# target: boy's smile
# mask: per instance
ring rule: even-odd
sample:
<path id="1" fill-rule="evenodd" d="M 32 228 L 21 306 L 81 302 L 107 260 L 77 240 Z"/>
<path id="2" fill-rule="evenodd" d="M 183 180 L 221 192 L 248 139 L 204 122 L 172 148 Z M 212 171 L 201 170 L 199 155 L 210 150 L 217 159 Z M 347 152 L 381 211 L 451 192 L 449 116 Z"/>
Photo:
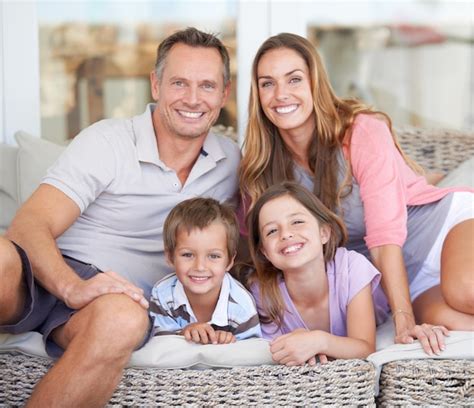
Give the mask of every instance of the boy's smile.
<path id="1" fill-rule="evenodd" d="M 233 262 L 229 257 L 227 246 L 226 228 L 221 223 L 215 222 L 202 230 L 195 228 L 189 232 L 183 228 L 179 228 L 176 238 L 176 248 L 170 263 L 174 266 L 176 274 L 179 280 L 183 285 L 186 294 L 190 302 L 197 301 L 203 296 L 215 298 L 216 303 L 218 298 L 225 273 L 229 270 Z"/>

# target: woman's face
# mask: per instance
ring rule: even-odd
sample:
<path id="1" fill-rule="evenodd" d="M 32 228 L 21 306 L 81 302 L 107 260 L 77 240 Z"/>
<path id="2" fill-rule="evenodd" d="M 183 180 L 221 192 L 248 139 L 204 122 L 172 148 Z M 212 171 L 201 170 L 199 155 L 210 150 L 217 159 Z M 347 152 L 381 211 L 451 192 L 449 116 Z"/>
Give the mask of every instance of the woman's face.
<path id="1" fill-rule="evenodd" d="M 302 131 L 309 134 L 313 132 L 315 124 L 313 112 L 313 101 L 309 71 L 305 61 L 296 51 L 286 48 L 278 48 L 267 52 L 261 58 L 257 67 L 257 82 L 260 102 L 263 110 L 268 119 L 279 129 L 282 135 L 287 131 Z"/>

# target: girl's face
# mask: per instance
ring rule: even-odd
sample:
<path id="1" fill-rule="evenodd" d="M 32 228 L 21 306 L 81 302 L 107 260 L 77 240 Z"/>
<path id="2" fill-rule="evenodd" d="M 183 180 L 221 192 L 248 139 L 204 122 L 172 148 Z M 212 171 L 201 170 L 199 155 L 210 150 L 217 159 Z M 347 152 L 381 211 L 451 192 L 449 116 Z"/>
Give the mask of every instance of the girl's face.
<path id="1" fill-rule="evenodd" d="M 279 129 L 282 134 L 286 131 L 293 131 L 300 130 L 304 133 L 311 134 L 315 125 L 313 101 L 309 71 L 305 61 L 296 51 L 286 48 L 278 48 L 269 51 L 262 56 L 257 67 L 257 81 L 261 106 L 268 119 Z"/>
<path id="2" fill-rule="evenodd" d="M 327 225 L 320 226 L 315 217 L 299 201 L 288 195 L 284 195 L 267 202 L 261 209 L 259 216 L 259 229 L 262 253 L 275 267 L 283 271 L 298 269 L 320 263 L 324 264 L 323 245 L 329 240 L 330 230 Z"/>

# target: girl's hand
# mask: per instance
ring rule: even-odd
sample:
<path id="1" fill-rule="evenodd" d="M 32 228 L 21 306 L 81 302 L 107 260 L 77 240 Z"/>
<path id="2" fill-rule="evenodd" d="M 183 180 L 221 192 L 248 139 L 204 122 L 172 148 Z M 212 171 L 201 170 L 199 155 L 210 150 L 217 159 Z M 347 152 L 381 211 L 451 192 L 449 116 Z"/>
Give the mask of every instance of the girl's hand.
<path id="1" fill-rule="evenodd" d="M 213 344 L 217 344 L 218 340 L 215 330 L 207 323 L 192 323 L 185 327 L 182 332 L 186 340 L 196 342 L 194 343 L 207 344 L 211 343 Z"/>
<path id="2" fill-rule="evenodd" d="M 328 359 L 326 355 L 324 354 L 317 354 L 317 355 L 310 358 L 307 362 L 307 364 L 311 366 L 315 366 L 317 362 L 317 359 L 319 359 L 320 364 L 323 365 L 327 363 L 328 361 Z"/>
<path id="3" fill-rule="evenodd" d="M 304 365 L 307 361 L 310 365 L 316 363 L 315 356 L 322 353 L 320 352 L 325 349 L 326 339 L 326 333 L 321 331 L 298 330 L 291 333 L 283 335 L 274 340 L 270 344 L 270 350 L 272 354 L 272 358 L 275 362 L 289 366 Z"/>

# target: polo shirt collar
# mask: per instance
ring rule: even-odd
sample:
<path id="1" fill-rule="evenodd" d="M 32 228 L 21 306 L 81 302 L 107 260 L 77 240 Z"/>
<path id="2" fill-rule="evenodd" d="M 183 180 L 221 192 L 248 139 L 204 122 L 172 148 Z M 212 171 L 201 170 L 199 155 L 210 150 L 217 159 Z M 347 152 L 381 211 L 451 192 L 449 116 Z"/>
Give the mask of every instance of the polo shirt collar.
<path id="1" fill-rule="evenodd" d="M 153 125 L 152 116 L 157 104 L 151 103 L 147 105 L 144 113 L 136 116 L 132 118 L 133 129 L 137 151 L 138 159 L 139 161 L 152 163 L 161 166 L 165 164 L 161 162 L 159 158 L 159 153 Z M 226 157 L 219 141 L 219 137 L 211 132 L 210 131 L 205 139 L 201 151 L 201 156 L 208 158 L 212 158 L 216 163 Z M 153 138 L 149 136 L 153 134 Z"/>
<path id="2" fill-rule="evenodd" d="M 152 119 L 152 114 L 156 106 L 157 105 L 151 103 L 147 105 L 144 113 L 133 117 L 132 122 L 133 130 L 137 152 L 138 160 L 142 162 L 148 162 L 160 166 L 164 165 L 159 158 L 159 154 Z"/>
<path id="3" fill-rule="evenodd" d="M 227 273 L 226 273 L 223 280 L 217 304 L 211 319 L 208 323 L 223 327 L 228 326 L 228 304 L 230 293 L 230 279 Z M 181 282 L 177 280 L 173 293 L 175 308 L 179 308 L 181 306 L 185 306 L 186 310 L 189 314 L 191 318 L 191 323 L 197 322 L 197 320 L 187 297 L 185 293 L 184 288 Z"/>

